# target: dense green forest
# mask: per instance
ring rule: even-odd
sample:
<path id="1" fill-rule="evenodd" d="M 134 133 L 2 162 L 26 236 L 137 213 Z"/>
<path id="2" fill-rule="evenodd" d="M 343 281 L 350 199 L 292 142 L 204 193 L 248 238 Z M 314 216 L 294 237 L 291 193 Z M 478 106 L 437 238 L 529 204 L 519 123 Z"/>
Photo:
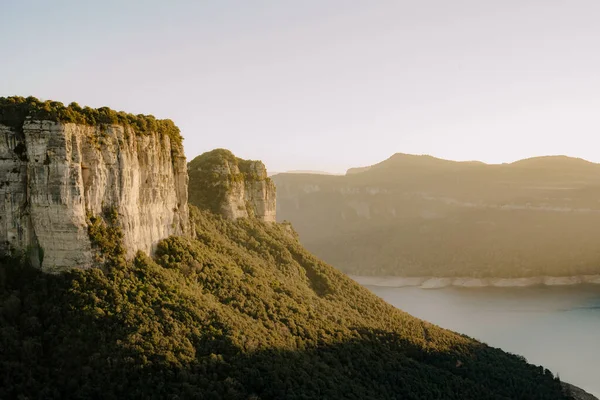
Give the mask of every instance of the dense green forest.
<path id="1" fill-rule="evenodd" d="M 182 138 L 178 127 L 170 119 L 157 119 L 151 115 L 137 115 L 113 110 L 108 107 L 94 108 L 82 107 L 76 103 L 71 103 L 67 106 L 58 101 L 42 101 L 34 97 L 26 97 L 13 96 L 11 97 L 0 97 L 0 123 L 18 130 L 22 128 L 23 124 L 27 117 L 66 123 L 74 123 L 94 126 L 98 125 L 117 124 L 131 127 L 137 134 L 145 134 L 149 132 L 155 132 L 169 136 L 173 142 L 181 144 Z"/>
<path id="2" fill-rule="evenodd" d="M 526 277 L 544 275 L 562 276 L 600 274 L 600 250 L 597 239 L 600 232 L 600 165 L 568 157 L 542 157 L 501 165 L 441 160 L 432 157 L 398 154 L 385 161 L 366 169 L 350 171 L 347 176 L 332 176 L 301 174 L 281 174 L 273 177 L 278 194 L 277 213 L 279 220 L 290 220 L 300 235 L 301 242 L 318 257 L 347 273 L 359 275 L 431 276 Z"/>
<path id="3" fill-rule="evenodd" d="M 541 367 L 529 365 L 524 359 L 417 319 L 390 306 L 342 274 L 305 251 L 299 243 L 295 232 L 288 224 L 267 224 L 245 218 L 234 222 L 192 207 L 191 213 L 196 229 L 196 238 L 171 237 L 159 243 L 154 260 L 139 252 L 133 261 L 125 262 L 114 212 L 90 222 L 90 234 L 97 249 L 104 254 L 105 268 L 74 270 L 55 275 L 44 274 L 23 264 L 18 258 L 3 259 L 0 271 L 0 399 L 321 399 L 564 399 L 559 380 Z"/>

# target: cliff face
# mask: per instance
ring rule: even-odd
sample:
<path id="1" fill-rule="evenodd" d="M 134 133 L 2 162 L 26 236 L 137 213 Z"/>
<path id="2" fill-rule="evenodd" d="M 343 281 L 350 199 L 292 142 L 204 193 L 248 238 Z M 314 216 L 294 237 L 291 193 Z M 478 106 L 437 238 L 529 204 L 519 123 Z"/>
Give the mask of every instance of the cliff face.
<path id="1" fill-rule="evenodd" d="M 174 234 L 185 234 L 190 230 L 187 203 L 187 167 L 181 143 L 172 143 L 169 136 L 156 133 L 136 134 L 132 128 L 119 125 L 89 125 L 28 119 L 20 127 L 0 125 L 0 248 L 5 251 L 12 248 L 26 250 L 34 264 L 47 271 L 70 267 L 89 267 L 93 265 L 93 250 L 87 232 L 87 215 L 101 215 L 105 209 L 116 209 L 125 245 L 131 257 L 138 249 L 150 253 L 158 240 Z"/>
<path id="2" fill-rule="evenodd" d="M 190 203 L 202 208 L 218 213 L 229 219 L 252 217 L 267 222 L 275 222 L 276 216 L 276 191 L 273 182 L 268 178 L 266 168 L 262 162 L 243 160 L 236 157 L 228 150 L 218 149 L 199 156 L 189 163 L 190 185 Z"/>
<path id="3" fill-rule="evenodd" d="M 225 197 L 222 207 L 222 211 L 225 216 L 231 219 L 249 217 L 253 217 L 268 222 L 275 222 L 276 216 L 276 193 L 274 185 L 267 176 L 266 168 L 262 162 L 258 161 L 249 161 L 247 167 L 249 173 L 242 173 L 236 163 L 228 162 L 220 171 L 223 181 L 228 183 L 230 188 L 229 192 Z M 235 179 L 236 176 L 241 176 L 241 179 Z"/>

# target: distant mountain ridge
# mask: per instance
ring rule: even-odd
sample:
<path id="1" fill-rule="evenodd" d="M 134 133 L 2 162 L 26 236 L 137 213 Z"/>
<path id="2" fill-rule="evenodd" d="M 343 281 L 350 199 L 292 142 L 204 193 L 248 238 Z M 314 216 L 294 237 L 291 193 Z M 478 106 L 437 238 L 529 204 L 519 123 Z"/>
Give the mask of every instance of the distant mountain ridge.
<path id="1" fill-rule="evenodd" d="M 553 156 L 545 156 L 535 157 L 519 160 L 512 163 L 510 165 L 526 166 L 530 167 L 543 168 L 586 168 L 595 166 L 596 168 L 600 167 L 600 164 L 589 161 L 582 158 L 575 158 L 562 155 L 557 155 Z"/>
<path id="2" fill-rule="evenodd" d="M 578 158 L 562 156 L 535 157 L 504 164 L 487 164 L 476 161 L 457 162 L 428 156 L 397 153 L 382 162 L 357 170 L 352 168 L 345 177 L 279 175 L 274 177 L 278 192 L 278 216 L 293 223 L 307 248 L 345 272 L 360 275 L 512 277 L 561 276 L 596 274 L 600 272 L 600 252 L 594 238 L 600 234 L 600 165 Z"/>
<path id="3" fill-rule="evenodd" d="M 429 155 L 418 155 L 403 153 L 396 153 L 384 161 L 370 166 L 352 168 L 348 170 L 354 173 L 363 172 L 371 172 L 375 170 L 406 166 L 426 168 L 466 168 L 470 166 L 486 166 L 490 167 L 507 166 L 532 167 L 545 169 L 568 168 L 583 168 L 595 166 L 600 168 L 600 164 L 594 163 L 581 158 L 570 157 L 563 155 L 553 155 L 532 157 L 515 161 L 510 163 L 491 164 L 476 160 L 466 161 L 457 161 L 439 158 Z"/>

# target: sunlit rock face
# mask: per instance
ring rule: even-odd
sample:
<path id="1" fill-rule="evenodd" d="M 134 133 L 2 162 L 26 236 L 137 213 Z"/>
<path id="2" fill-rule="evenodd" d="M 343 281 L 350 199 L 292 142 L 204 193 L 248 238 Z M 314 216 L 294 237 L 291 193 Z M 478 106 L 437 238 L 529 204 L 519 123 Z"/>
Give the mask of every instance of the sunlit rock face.
<path id="1" fill-rule="evenodd" d="M 274 183 L 268 176 L 264 164 L 260 161 L 243 160 L 234 156 L 230 151 L 223 149 L 217 149 L 198 156 L 189 163 L 190 185 L 190 203 L 204 209 L 208 209 L 223 216 L 228 219 L 249 218 L 254 218 L 267 222 L 276 222 L 276 191 Z"/>
<path id="2" fill-rule="evenodd" d="M 275 186 L 271 180 L 267 177 L 267 172 L 264 164 L 259 161 L 252 161 L 249 166 L 252 174 L 257 179 L 241 182 L 244 188 L 244 197 L 247 201 L 249 206 L 246 211 L 250 213 L 255 217 L 266 222 L 275 222 L 276 218 L 276 191 Z M 239 202 L 239 197 L 235 199 L 230 199 L 234 202 Z"/>
<path id="3" fill-rule="evenodd" d="M 229 181 L 229 187 L 221 206 L 221 212 L 226 218 L 231 219 L 254 217 L 269 222 L 274 222 L 276 213 L 275 206 L 276 199 L 274 185 L 267 180 L 266 169 L 262 162 L 258 161 L 251 162 L 250 167 L 252 171 L 256 176 L 254 179 L 229 179 L 230 177 L 242 175 L 237 164 L 229 161 L 225 165 L 214 169 L 222 178 L 224 182 Z"/>
<path id="4" fill-rule="evenodd" d="M 118 125 L 90 126 L 29 119 L 18 129 L 0 125 L 0 245 L 3 250 L 18 249 L 26 251 L 32 263 L 47 271 L 55 271 L 72 267 L 93 267 L 93 251 L 87 232 L 87 216 L 100 215 L 108 208 L 118 211 L 124 243 L 130 258 L 138 249 L 150 253 L 159 240 L 174 234 L 187 234 L 190 230 L 187 201 L 187 168 L 182 146 L 172 142 L 168 136 L 155 133 L 137 134 L 130 128 Z"/>

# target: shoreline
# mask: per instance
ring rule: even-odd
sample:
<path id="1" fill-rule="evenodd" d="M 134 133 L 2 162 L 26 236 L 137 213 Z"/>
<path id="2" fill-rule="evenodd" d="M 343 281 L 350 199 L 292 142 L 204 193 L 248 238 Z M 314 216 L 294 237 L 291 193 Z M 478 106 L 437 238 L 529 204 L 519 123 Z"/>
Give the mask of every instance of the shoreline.
<path id="1" fill-rule="evenodd" d="M 434 289 L 451 287 L 474 288 L 494 287 L 503 288 L 508 288 L 542 286 L 571 286 L 585 284 L 596 284 L 600 285 L 600 275 L 586 275 L 559 277 L 553 276 L 542 276 L 523 278 L 483 278 L 461 277 L 410 277 L 388 276 L 370 276 L 348 275 L 352 279 L 361 285 L 387 287 L 417 287 L 425 289 Z"/>

